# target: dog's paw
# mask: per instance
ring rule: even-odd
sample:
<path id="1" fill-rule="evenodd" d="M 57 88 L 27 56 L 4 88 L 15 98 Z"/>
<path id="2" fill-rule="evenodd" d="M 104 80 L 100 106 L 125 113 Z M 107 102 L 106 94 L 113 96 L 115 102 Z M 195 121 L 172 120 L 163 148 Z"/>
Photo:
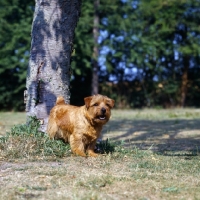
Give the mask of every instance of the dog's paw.
<path id="1" fill-rule="evenodd" d="M 74 154 L 78 156 L 86 157 L 87 155 L 83 152 L 79 150 L 75 150 L 77 151 L 73 151 Z"/>
<path id="2" fill-rule="evenodd" d="M 93 151 L 88 151 L 88 156 L 93 157 L 97 157 L 99 155 Z"/>

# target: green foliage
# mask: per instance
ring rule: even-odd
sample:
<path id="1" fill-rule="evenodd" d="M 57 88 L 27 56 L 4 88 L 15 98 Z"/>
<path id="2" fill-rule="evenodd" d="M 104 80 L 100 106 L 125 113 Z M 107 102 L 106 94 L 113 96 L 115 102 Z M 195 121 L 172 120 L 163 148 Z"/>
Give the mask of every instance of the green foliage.
<path id="1" fill-rule="evenodd" d="M 71 69 L 72 67 L 71 91 L 70 89 L 71 95 L 71 102 L 72 104 L 81 105 L 85 102 L 83 102 L 84 97 L 89 96 L 91 91 L 91 85 L 92 75 L 91 66 L 93 47 L 94 43 L 93 38 L 93 18 L 94 12 L 93 5 L 93 1 L 89 0 L 85 1 L 82 1 L 81 14 L 77 27 L 75 31 L 74 45 L 75 53 L 72 58 Z M 79 90 L 77 96 L 77 89 Z"/>
<path id="2" fill-rule="evenodd" d="M 33 15 L 34 1 L 32 0 L 27 1 L 25 0 L 13 0 L 9 1 L 5 0 L 2 0 L 0 4 L 0 67 L 0 94 L 1 92 L 0 101 L 0 109 L 10 109 L 23 110 L 23 92 L 25 88 L 26 73 L 26 69 L 28 64 L 28 59 L 30 44 L 30 38 L 32 19 Z"/>
<path id="3" fill-rule="evenodd" d="M 104 83 L 111 74 L 120 82 L 127 82 L 130 86 L 139 81 L 142 89 L 142 93 L 136 93 L 138 97 L 147 99 L 142 104 L 142 106 L 154 106 L 158 105 L 167 106 L 171 105 L 173 106 L 180 105 L 180 100 L 182 83 L 182 73 L 186 68 L 188 73 L 187 80 L 190 84 L 187 84 L 185 92 L 190 85 L 193 92 L 187 93 L 186 101 L 188 106 L 195 99 L 191 96 L 199 94 L 199 86 L 194 81 L 196 76 L 195 73 L 199 73 L 199 39 L 200 31 L 198 23 L 200 19 L 199 9 L 200 1 L 189 0 L 174 1 L 151 0 L 153 1 L 139 0 L 134 1 L 130 0 L 119 3 L 115 12 L 117 15 L 108 15 L 108 23 L 106 27 L 108 32 L 107 38 L 103 41 L 103 45 L 107 45 L 111 50 L 106 56 L 106 61 L 109 65 L 108 76 L 103 76 Z M 126 93 L 122 90 L 118 90 L 116 94 L 126 95 L 126 104 L 135 106 L 137 103 L 130 97 L 135 95 L 129 88 Z M 122 64 L 127 70 L 135 67 L 135 74 L 132 76 L 123 69 Z M 161 84 L 163 85 L 162 89 L 157 86 Z M 121 83 L 117 83 L 118 89 Z M 114 85 L 111 89 L 112 91 L 116 86 Z M 133 80 L 131 84 L 130 78 Z"/>
<path id="4" fill-rule="evenodd" d="M 164 0 L 129 0 L 125 1 L 117 0 L 101 0 L 98 13 L 100 20 L 100 39 L 99 45 L 101 62 L 104 66 L 99 71 L 100 93 L 109 95 L 117 101 L 116 106 L 123 107 L 165 106 L 176 106 L 180 104 L 183 69 L 187 69 L 186 102 L 186 106 L 200 106 L 200 97 L 199 93 L 200 83 L 199 79 L 200 73 L 199 67 L 200 65 L 200 41 L 199 43 L 200 29 L 199 25 L 200 17 L 200 1 L 192 0 L 170 1 Z M 16 0 L 7 1 L 2 0 L 0 4 L 0 89 L 1 96 L 0 99 L 0 109 L 10 109 L 23 110 L 23 91 L 25 88 L 26 70 L 28 62 L 30 43 L 30 37 L 34 6 L 34 1 Z M 75 33 L 74 50 L 72 55 L 71 104 L 83 105 L 83 98 L 90 95 L 91 88 L 92 74 L 91 68 L 94 42 L 93 37 L 94 0 L 86 0 L 82 2 L 81 15 Z M 111 81 L 110 77 L 114 77 L 115 81 Z"/>
<path id="5" fill-rule="evenodd" d="M 96 150 L 94 150 L 98 153 L 104 154 L 113 153 L 115 150 L 116 144 L 107 139 L 107 140 L 104 141 L 100 140 L 98 141 L 96 145 Z"/>

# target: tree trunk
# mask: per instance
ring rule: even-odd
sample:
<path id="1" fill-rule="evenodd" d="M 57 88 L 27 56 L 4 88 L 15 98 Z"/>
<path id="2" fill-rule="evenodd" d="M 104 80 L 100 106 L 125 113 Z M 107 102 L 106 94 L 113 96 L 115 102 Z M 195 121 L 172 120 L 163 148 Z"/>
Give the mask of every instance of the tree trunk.
<path id="1" fill-rule="evenodd" d="M 183 107 L 185 106 L 185 103 L 187 92 L 188 75 L 189 61 L 189 57 L 187 56 L 186 55 L 183 59 L 183 65 L 184 63 L 182 77 L 181 89 L 181 93 L 180 106 Z"/>
<path id="2" fill-rule="evenodd" d="M 48 116 L 51 109 L 54 105 L 58 96 L 63 96 L 67 104 L 70 102 L 70 93 L 69 89 L 70 79 L 70 64 L 71 54 L 73 50 L 73 41 L 75 29 L 80 14 L 81 0 L 72 0 L 68 1 L 64 0 L 54 0 L 48 1 L 40 0 L 36 0 L 35 10 L 32 28 L 32 37 L 30 55 L 27 77 L 26 88 L 27 86 L 26 101 L 27 120 L 31 116 L 36 116 L 36 118 L 40 120 L 41 124 L 40 130 L 44 132 L 46 131 L 46 127 L 48 120 Z"/>
<path id="3" fill-rule="evenodd" d="M 98 83 L 99 82 L 98 77 L 98 73 L 99 69 L 98 60 L 99 53 L 98 44 L 99 28 L 99 16 L 98 12 L 99 4 L 99 0 L 95 0 L 94 3 L 94 19 L 93 30 L 94 46 L 93 51 L 92 68 L 92 95 L 98 94 L 98 90 L 99 86 Z"/>

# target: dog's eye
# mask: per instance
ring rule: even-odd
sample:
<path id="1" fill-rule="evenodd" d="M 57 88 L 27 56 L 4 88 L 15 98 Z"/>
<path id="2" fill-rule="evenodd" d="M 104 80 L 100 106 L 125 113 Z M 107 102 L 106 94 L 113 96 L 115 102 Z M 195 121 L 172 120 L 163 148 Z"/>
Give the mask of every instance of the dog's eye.
<path id="1" fill-rule="evenodd" d="M 96 103 L 92 106 L 98 106 L 98 103 Z"/>
<path id="2" fill-rule="evenodd" d="M 110 104 L 105 104 L 110 108 L 111 107 Z"/>

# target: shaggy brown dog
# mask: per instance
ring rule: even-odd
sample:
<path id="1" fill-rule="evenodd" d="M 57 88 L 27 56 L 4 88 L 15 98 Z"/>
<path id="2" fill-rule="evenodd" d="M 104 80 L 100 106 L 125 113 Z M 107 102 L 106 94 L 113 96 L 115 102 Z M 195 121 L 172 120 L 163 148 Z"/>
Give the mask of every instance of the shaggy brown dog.
<path id="1" fill-rule="evenodd" d="M 110 117 L 111 113 L 111 109 L 114 105 L 114 100 L 104 96 L 98 94 L 93 96 L 87 97 L 84 100 L 86 105 L 79 107 L 65 104 L 64 97 L 58 97 L 56 104 L 52 109 L 50 113 L 48 124 L 47 131 L 50 137 L 51 138 L 60 139 L 64 139 L 64 141 L 70 143 L 71 149 L 74 154 L 82 156 L 86 156 L 86 152 L 90 156 L 96 157 L 98 155 L 94 151 L 97 139 L 99 138 L 103 125 L 107 123 Z"/>

